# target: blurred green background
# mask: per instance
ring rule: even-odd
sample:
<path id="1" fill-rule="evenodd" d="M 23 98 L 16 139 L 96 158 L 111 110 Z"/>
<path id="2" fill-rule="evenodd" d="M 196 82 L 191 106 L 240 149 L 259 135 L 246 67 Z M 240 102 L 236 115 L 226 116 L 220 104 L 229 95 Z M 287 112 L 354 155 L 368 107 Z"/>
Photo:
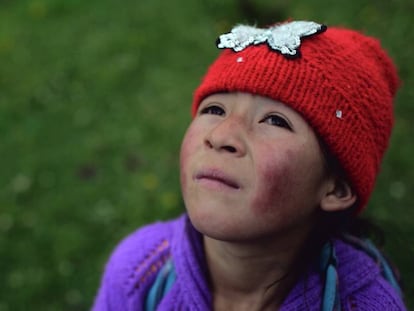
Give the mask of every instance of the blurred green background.
<path id="1" fill-rule="evenodd" d="M 311 20 L 356 28 L 378 37 L 397 63 L 403 83 L 396 105 L 397 120 L 392 142 L 367 213 L 381 224 L 387 233 L 386 251 L 400 268 L 409 305 L 414 307 L 414 162 L 414 104 L 414 40 L 412 15 L 414 4 L 412 0 L 307 1 L 179 0 L 175 1 L 149 0 L 134 1 L 28 0 L 15 1 L 0 0 L 0 273 L 1 277 L 0 310 L 89 310 L 96 292 L 104 264 L 111 250 L 122 237 L 144 223 L 177 215 L 183 211 L 180 195 L 178 175 L 178 157 L 181 138 L 190 119 L 189 108 L 193 91 L 207 66 L 217 54 L 214 43 L 217 36 L 239 22 L 265 24 L 290 18 Z"/>

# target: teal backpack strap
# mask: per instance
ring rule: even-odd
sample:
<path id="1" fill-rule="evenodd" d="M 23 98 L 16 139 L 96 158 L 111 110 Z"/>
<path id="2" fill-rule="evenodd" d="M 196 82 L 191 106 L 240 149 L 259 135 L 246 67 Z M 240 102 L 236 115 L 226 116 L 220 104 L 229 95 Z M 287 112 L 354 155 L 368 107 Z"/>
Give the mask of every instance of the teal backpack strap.
<path id="1" fill-rule="evenodd" d="M 332 241 L 328 241 L 322 248 L 320 259 L 320 268 L 322 273 L 325 277 L 325 281 L 323 294 L 323 298 L 321 307 L 321 311 L 340 311 L 341 309 L 339 294 L 338 280 L 338 276 L 336 268 L 337 264 L 337 260 L 334 246 Z M 351 235 L 344 235 L 343 239 L 355 247 L 363 251 L 373 259 L 376 261 L 380 268 L 383 276 L 396 290 L 402 298 L 402 291 L 399 285 L 397 276 L 388 261 L 369 239 L 361 239 Z"/>
<path id="2" fill-rule="evenodd" d="M 155 311 L 158 305 L 162 299 L 172 287 L 174 283 L 176 278 L 176 274 L 175 269 L 173 263 L 171 259 L 168 259 L 165 263 L 161 268 L 153 284 L 149 290 L 148 294 L 146 298 L 145 307 L 145 311 Z"/>
<path id="3" fill-rule="evenodd" d="M 397 275 L 391 265 L 385 257 L 376 247 L 369 239 L 361 239 L 351 235 L 344 235 L 344 240 L 350 243 L 359 249 L 365 251 L 370 257 L 376 261 L 379 266 L 381 270 L 382 275 L 393 287 L 402 298 L 403 293 L 399 284 Z"/>
<path id="4" fill-rule="evenodd" d="M 320 258 L 320 268 L 323 275 L 324 273 L 325 279 L 322 303 L 321 307 L 321 311 L 341 311 L 341 307 L 339 294 L 338 283 L 338 276 L 336 268 L 337 264 L 337 260 L 334 246 L 332 241 L 329 241 L 323 246 Z"/>

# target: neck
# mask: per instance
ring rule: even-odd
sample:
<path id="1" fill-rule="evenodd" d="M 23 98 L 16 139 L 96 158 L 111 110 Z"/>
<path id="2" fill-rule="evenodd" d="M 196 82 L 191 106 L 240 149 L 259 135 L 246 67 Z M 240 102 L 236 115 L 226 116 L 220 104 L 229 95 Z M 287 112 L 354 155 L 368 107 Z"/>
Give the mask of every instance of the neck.
<path id="1" fill-rule="evenodd" d="M 204 237 L 207 261 L 210 274 L 210 281 L 213 293 L 214 310 L 275 310 L 281 305 L 296 278 L 296 273 L 292 272 L 303 243 L 304 239 L 299 239 L 293 243 L 291 239 L 284 241 L 265 241 L 250 243 L 226 242 Z"/>

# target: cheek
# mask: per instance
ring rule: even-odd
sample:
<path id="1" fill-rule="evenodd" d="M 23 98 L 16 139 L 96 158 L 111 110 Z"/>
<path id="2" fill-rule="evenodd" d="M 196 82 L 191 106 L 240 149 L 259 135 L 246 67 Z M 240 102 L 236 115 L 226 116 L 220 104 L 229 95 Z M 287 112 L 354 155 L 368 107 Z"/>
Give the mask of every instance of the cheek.
<path id="1" fill-rule="evenodd" d="M 185 188 L 187 184 L 187 176 L 189 168 L 191 164 L 191 155 L 194 154 L 195 148 L 196 136 L 197 136 L 195 132 L 192 128 L 191 126 L 190 126 L 185 135 L 183 139 L 183 141 L 181 145 L 180 156 L 180 177 L 182 189 L 184 190 L 187 188 Z"/>
<path id="2" fill-rule="evenodd" d="M 252 202 L 252 208 L 255 213 L 260 214 L 279 213 L 281 208 L 288 205 L 289 201 L 296 195 L 295 190 L 297 187 L 297 179 L 298 174 L 297 167 L 295 167 L 295 153 L 287 150 L 283 156 L 269 156 L 262 158 L 257 167 L 257 175 L 256 192 Z"/>

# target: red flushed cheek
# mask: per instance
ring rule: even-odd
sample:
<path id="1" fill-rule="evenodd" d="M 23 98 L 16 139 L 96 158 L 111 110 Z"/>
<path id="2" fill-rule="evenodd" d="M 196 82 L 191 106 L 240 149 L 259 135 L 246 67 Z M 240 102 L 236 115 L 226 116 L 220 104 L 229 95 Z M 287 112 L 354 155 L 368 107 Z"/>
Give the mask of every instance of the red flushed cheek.
<path id="1" fill-rule="evenodd" d="M 194 154 L 195 146 L 194 148 L 195 136 L 192 130 L 191 132 L 191 127 L 190 127 L 184 137 L 183 140 L 181 147 L 180 154 L 180 178 L 182 190 L 185 191 L 187 184 L 187 180 L 189 172 L 191 160 L 191 155 Z"/>
<path id="2" fill-rule="evenodd" d="M 294 180 L 294 168 L 288 153 L 284 158 L 280 158 L 276 159 L 273 157 L 263 161 L 257 168 L 256 173 L 256 193 L 252 201 L 252 209 L 256 214 L 265 215 L 280 213 L 280 209 L 287 205 L 289 201 L 295 194 L 293 189 L 295 184 Z"/>
<path id="3" fill-rule="evenodd" d="M 184 141 L 181 147 L 180 158 L 180 177 L 181 187 L 183 191 L 186 189 L 187 182 L 186 180 L 186 176 L 188 161 L 188 156 L 189 154 L 187 146 L 185 142 L 186 141 Z"/>

